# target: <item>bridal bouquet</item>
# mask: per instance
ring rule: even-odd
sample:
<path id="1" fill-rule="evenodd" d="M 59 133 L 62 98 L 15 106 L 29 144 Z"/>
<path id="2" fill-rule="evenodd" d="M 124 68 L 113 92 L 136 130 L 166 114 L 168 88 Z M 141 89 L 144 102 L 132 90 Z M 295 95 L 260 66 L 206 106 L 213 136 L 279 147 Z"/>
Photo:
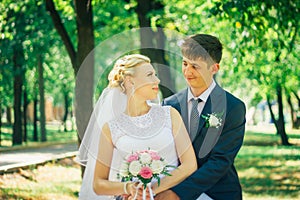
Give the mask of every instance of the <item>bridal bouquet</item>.
<path id="1" fill-rule="evenodd" d="M 143 196 L 145 196 L 145 190 L 148 186 L 152 200 L 153 196 L 150 184 L 153 179 L 156 179 L 158 182 L 158 186 L 160 183 L 160 175 L 164 175 L 171 176 L 169 172 L 169 168 L 175 168 L 174 166 L 168 165 L 162 157 L 155 151 L 149 149 L 149 150 L 140 151 L 134 152 L 128 155 L 124 160 L 121 166 L 118 176 L 124 181 L 129 181 L 136 180 L 143 184 Z"/>

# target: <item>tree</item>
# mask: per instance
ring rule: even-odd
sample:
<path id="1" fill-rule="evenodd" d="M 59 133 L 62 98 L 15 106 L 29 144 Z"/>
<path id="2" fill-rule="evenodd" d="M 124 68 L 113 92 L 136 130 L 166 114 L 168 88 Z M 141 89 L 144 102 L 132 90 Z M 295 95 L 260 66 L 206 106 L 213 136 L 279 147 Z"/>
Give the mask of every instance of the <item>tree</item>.
<path id="1" fill-rule="evenodd" d="M 22 109 L 21 111 L 22 96 L 23 76 L 25 64 L 24 52 L 23 47 L 24 35 L 26 35 L 25 28 L 25 24 L 24 9 L 21 8 L 26 5 L 22 4 L 13 3 L 5 12 L 6 16 L 5 20 L 8 25 L 8 27 L 5 31 L 10 39 L 12 51 L 12 55 L 10 55 L 11 61 L 13 68 L 13 73 L 14 79 L 13 83 L 14 99 L 14 113 L 13 136 L 13 145 L 22 144 L 23 139 L 22 130 Z"/>
<path id="2" fill-rule="evenodd" d="M 64 24 L 63 23 L 58 11 L 55 6 L 53 0 L 46 0 L 46 7 L 53 21 L 54 25 L 64 44 L 69 55 L 75 75 L 77 78 L 75 89 L 76 90 L 75 95 L 76 108 L 75 110 L 76 116 L 76 120 L 77 128 L 79 136 L 79 142 L 81 142 L 85 129 L 88 123 L 89 117 L 91 113 L 92 109 L 93 85 L 93 72 L 94 62 L 93 55 L 89 55 L 92 51 L 94 47 L 94 36 L 92 4 L 92 0 L 74 0 L 74 12 L 76 16 L 76 25 L 77 45 L 73 42 Z M 79 71 L 81 66 L 85 59 L 88 55 L 90 56 L 88 62 L 89 62 L 86 66 L 90 66 L 83 69 L 80 73 L 81 77 L 77 77 Z M 77 50 L 75 50 L 75 46 L 77 46 Z"/>
<path id="3" fill-rule="evenodd" d="M 260 91 L 264 92 L 269 104 L 270 105 L 275 93 L 278 106 L 278 116 L 277 120 L 271 106 L 269 105 L 271 115 L 277 130 L 277 133 L 280 134 L 283 145 L 289 145 L 285 127 L 283 108 L 283 89 L 288 87 L 286 84 L 290 76 L 294 76 L 293 66 L 296 64 L 289 61 L 294 55 L 293 51 L 300 51 L 294 48 L 296 39 L 299 35 L 298 33 L 299 21 L 299 5 L 291 1 L 282 0 L 276 1 L 272 0 L 264 1 L 252 1 L 232 1 L 214 2 L 215 5 L 211 11 L 215 15 L 228 19 L 235 27 L 235 31 L 231 33 L 233 46 L 232 50 L 235 58 L 241 61 L 236 64 L 240 73 L 245 73 L 247 77 L 259 83 Z"/>

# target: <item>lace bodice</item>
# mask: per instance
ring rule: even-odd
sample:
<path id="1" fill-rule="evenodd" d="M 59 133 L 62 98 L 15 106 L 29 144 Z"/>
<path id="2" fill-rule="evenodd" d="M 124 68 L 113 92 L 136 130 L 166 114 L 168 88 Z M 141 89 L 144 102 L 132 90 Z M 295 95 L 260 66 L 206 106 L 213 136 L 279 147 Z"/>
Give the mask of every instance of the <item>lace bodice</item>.
<path id="1" fill-rule="evenodd" d="M 168 107 L 152 106 L 148 113 L 144 115 L 135 117 L 131 117 L 123 113 L 121 116 L 114 120 L 109 122 L 109 125 L 111 132 L 113 143 L 116 144 L 119 138 L 125 135 L 129 135 L 128 136 L 146 139 L 146 138 L 156 136 L 163 127 L 167 127 L 171 129 L 170 110 Z"/>
<path id="2" fill-rule="evenodd" d="M 109 122 L 109 126 L 112 138 L 112 141 L 115 147 L 111 167 L 110 180 L 117 180 L 116 175 L 123 159 L 130 153 L 136 151 L 145 150 L 149 148 L 158 152 L 169 164 L 178 166 L 178 159 L 175 146 L 172 130 L 172 126 L 169 106 L 160 106 L 156 105 L 152 106 L 148 113 L 144 115 L 135 117 L 131 117 L 123 113 L 120 117 Z"/>

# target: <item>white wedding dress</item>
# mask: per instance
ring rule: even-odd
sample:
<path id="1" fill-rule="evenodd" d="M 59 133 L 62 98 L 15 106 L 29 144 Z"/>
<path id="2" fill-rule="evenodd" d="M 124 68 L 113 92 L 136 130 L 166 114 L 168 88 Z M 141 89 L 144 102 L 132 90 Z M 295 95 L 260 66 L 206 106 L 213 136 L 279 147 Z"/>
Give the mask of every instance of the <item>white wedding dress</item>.
<path id="1" fill-rule="evenodd" d="M 178 158 L 173 136 L 171 119 L 169 106 L 152 105 L 148 113 L 144 115 L 135 117 L 131 117 L 123 113 L 118 118 L 111 120 L 108 124 L 110 128 L 114 150 L 109 176 L 109 180 L 114 181 L 120 181 L 117 177 L 123 159 L 130 153 L 137 151 L 150 149 L 158 152 L 165 160 L 170 165 L 178 166 Z M 86 200 L 104 200 L 113 199 L 116 197 L 110 196 L 99 196 L 95 194 L 92 188 L 93 172 L 95 165 L 95 159 L 91 156 L 87 162 L 86 171 L 84 175 L 82 186 L 79 195 L 79 199 Z"/>

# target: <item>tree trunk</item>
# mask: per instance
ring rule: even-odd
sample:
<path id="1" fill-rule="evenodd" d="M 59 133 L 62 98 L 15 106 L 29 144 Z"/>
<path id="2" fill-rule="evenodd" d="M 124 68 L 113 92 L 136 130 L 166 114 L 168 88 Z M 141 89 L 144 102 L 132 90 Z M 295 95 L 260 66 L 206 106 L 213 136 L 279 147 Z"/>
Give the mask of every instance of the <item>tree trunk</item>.
<path id="1" fill-rule="evenodd" d="M 292 92 L 296 98 L 298 102 L 298 108 L 296 114 L 295 126 L 294 127 L 295 129 L 299 129 L 300 127 L 300 98 L 297 93 L 296 91 L 292 91 Z"/>
<path id="2" fill-rule="evenodd" d="M 94 40 L 93 17 L 91 0 L 75 0 L 75 9 L 77 14 L 76 18 L 78 38 L 78 46 L 76 60 L 76 66 L 74 66 L 76 76 L 75 95 L 75 107 L 76 123 L 79 135 L 82 140 L 85 130 L 89 121 L 89 119 L 93 109 L 93 94 L 94 86 L 93 88 L 94 78 Z M 81 143 L 81 140 L 78 142 Z"/>
<path id="3" fill-rule="evenodd" d="M 296 124 L 296 113 L 293 106 L 291 99 L 291 95 L 290 94 L 286 94 L 287 96 L 287 102 L 290 108 L 290 114 L 292 126 L 292 128 L 295 128 Z"/>
<path id="4" fill-rule="evenodd" d="M 38 136 L 37 123 L 38 119 L 37 118 L 37 106 L 38 104 L 37 95 L 36 95 L 33 101 L 33 141 L 38 141 Z"/>
<path id="5" fill-rule="evenodd" d="M 277 121 L 275 117 L 275 115 L 272 109 L 272 106 L 271 101 L 269 96 L 267 96 L 267 103 L 270 113 L 271 119 L 274 124 L 276 128 L 276 130 L 278 130 L 278 126 Z"/>
<path id="6" fill-rule="evenodd" d="M 13 134 L 13 145 L 18 145 L 22 144 L 23 139 L 22 138 L 22 113 L 21 109 L 22 95 L 22 87 L 23 83 L 22 76 L 22 67 L 23 61 L 22 63 L 23 57 L 23 49 L 22 45 L 18 44 L 17 44 L 14 49 L 13 61 L 14 77 L 14 113 Z"/>
<path id="7" fill-rule="evenodd" d="M 285 123 L 284 119 L 283 106 L 282 89 L 281 85 L 277 85 L 276 92 L 277 92 L 278 110 L 278 128 L 277 132 L 280 134 L 283 146 L 284 145 L 290 145 L 290 142 L 289 144 L 288 139 L 285 128 Z"/>
<path id="8" fill-rule="evenodd" d="M 161 80 L 160 85 L 160 89 L 164 98 L 166 98 L 176 93 L 175 88 L 175 84 L 171 76 L 171 72 L 169 64 L 165 58 L 165 41 L 166 37 L 164 32 L 162 28 L 158 28 L 156 34 L 157 53 L 156 55 L 158 66 L 156 67 L 160 80 Z"/>
<path id="9" fill-rule="evenodd" d="M 8 125 L 11 126 L 12 124 L 12 113 L 11 112 L 12 108 L 9 106 L 7 106 L 6 109 L 6 117 Z"/>
<path id="10" fill-rule="evenodd" d="M 292 91 L 292 92 L 296 98 L 298 102 L 298 110 L 300 110 L 300 98 L 297 93 L 296 91 Z"/>
<path id="11" fill-rule="evenodd" d="M 140 40 L 141 46 L 140 53 L 149 57 L 154 64 L 156 58 L 154 50 L 155 50 L 154 37 L 155 34 L 151 28 L 151 21 L 148 15 L 152 10 L 151 2 L 153 1 L 149 0 L 138 0 L 137 9 L 136 7 L 136 12 L 138 16 L 139 24 L 141 28 L 140 31 Z"/>
<path id="12" fill-rule="evenodd" d="M 38 74 L 39 92 L 39 99 L 40 107 L 39 105 L 40 115 L 40 125 L 41 137 L 41 141 L 43 142 L 47 141 L 46 130 L 46 125 L 45 108 L 45 104 L 44 89 L 44 85 L 43 68 L 43 64 L 42 57 L 39 53 L 39 55 L 37 55 L 37 59 L 38 63 L 37 62 L 38 68 Z"/>
<path id="13" fill-rule="evenodd" d="M 145 0 L 138 0 L 136 11 L 141 29 L 140 30 L 141 54 L 148 56 L 156 69 L 161 80 L 160 87 L 161 93 L 162 91 L 163 98 L 167 97 L 171 95 L 175 92 L 175 87 L 171 77 L 170 69 L 167 62 L 165 58 L 165 35 L 162 28 L 158 27 L 156 32 L 152 30 L 151 25 L 151 18 L 149 17 L 149 13 L 159 10 L 163 10 L 164 6 L 161 2 L 157 1 Z"/>
<path id="14" fill-rule="evenodd" d="M 27 112 L 28 100 L 27 95 L 26 88 L 24 88 L 23 97 L 23 142 L 27 142 Z"/>
<path id="15" fill-rule="evenodd" d="M 280 85 L 278 85 L 276 89 L 277 94 L 278 112 L 278 119 L 276 120 L 273 112 L 272 109 L 269 97 L 267 99 L 268 105 L 270 112 L 271 117 L 275 124 L 276 129 L 278 134 L 281 136 L 281 140 L 283 145 L 290 145 L 289 141 L 288 143 L 288 138 L 285 129 L 284 117 L 283 112 L 282 94 L 282 90 Z"/>
<path id="16" fill-rule="evenodd" d="M 1 147 L 2 139 L 2 102 L 0 98 L 0 145 Z"/>
<path id="17" fill-rule="evenodd" d="M 56 30 L 61 37 L 62 40 L 65 46 L 68 53 L 73 67 L 76 66 L 76 53 L 73 43 L 72 45 L 71 39 L 68 34 L 65 27 L 64 26 L 59 14 L 56 9 L 53 0 L 47 0 L 45 1 L 46 5 L 46 9 L 49 13 L 51 17 Z"/>
<path id="18" fill-rule="evenodd" d="M 63 118 L 64 130 L 64 132 L 67 132 L 67 122 L 66 124 L 69 112 L 69 98 L 68 91 L 64 91 L 64 104 L 65 110 Z M 66 88 L 65 86 L 64 88 Z"/>

